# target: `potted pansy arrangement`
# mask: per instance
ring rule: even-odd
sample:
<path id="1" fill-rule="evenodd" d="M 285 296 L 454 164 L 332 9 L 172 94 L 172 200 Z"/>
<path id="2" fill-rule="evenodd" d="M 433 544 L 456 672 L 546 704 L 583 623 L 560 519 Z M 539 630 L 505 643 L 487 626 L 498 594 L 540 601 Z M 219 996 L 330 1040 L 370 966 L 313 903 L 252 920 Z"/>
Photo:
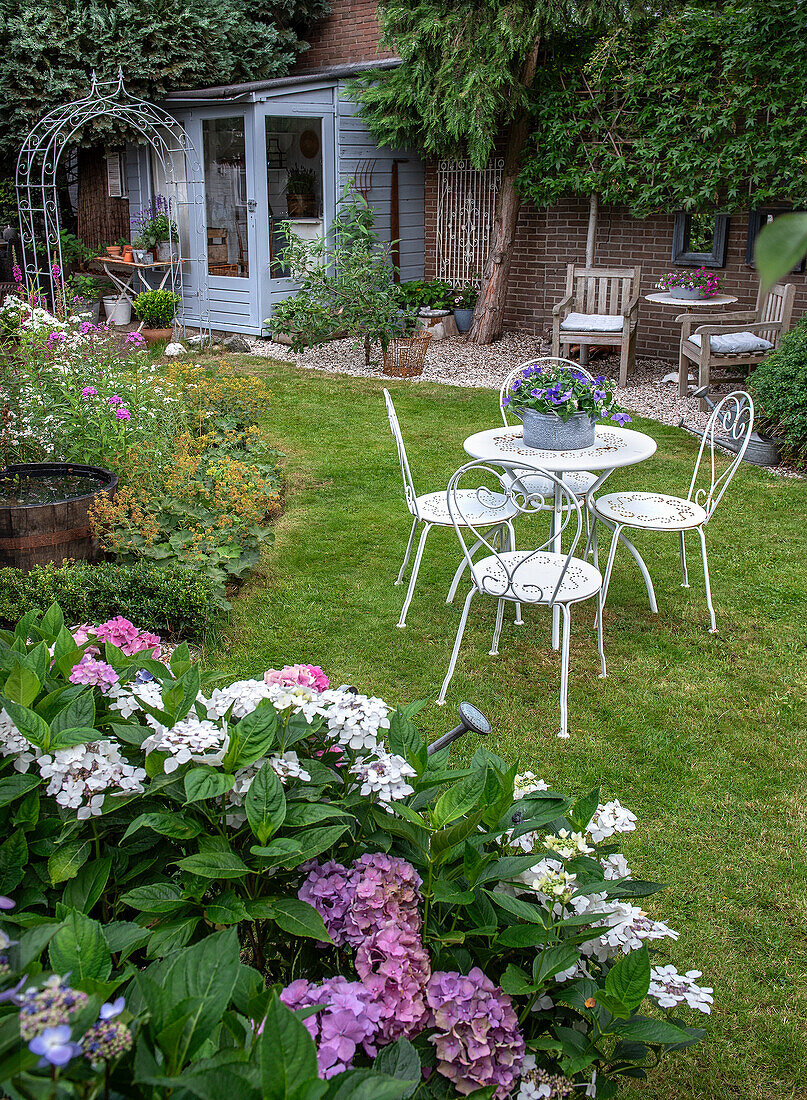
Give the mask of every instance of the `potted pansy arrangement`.
<path id="1" fill-rule="evenodd" d="M 525 367 L 502 401 L 523 424 L 523 438 L 526 446 L 545 450 L 561 450 L 582 448 L 594 445 L 596 423 L 601 420 L 612 420 L 622 426 L 632 419 L 615 402 L 615 383 L 600 375 L 593 379 L 580 370 L 554 363 L 544 364 L 536 363 Z"/>
<path id="2" fill-rule="evenodd" d="M 669 272 L 662 277 L 656 285 L 659 290 L 666 291 L 674 298 L 685 300 L 699 300 L 714 297 L 722 292 L 723 284 L 722 276 L 716 272 L 701 267 L 692 271 L 675 271 Z"/>

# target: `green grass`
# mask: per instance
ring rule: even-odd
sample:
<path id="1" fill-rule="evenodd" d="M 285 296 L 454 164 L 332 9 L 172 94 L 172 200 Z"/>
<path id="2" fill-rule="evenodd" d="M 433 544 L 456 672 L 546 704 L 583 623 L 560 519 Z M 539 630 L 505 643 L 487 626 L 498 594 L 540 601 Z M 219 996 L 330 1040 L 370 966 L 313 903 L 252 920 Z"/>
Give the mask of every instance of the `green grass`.
<path id="1" fill-rule="evenodd" d="M 675 536 L 636 537 L 655 579 L 660 614 L 651 616 L 640 575 L 628 553 L 618 554 L 604 622 L 609 679 L 599 680 L 592 607 L 574 609 L 569 700 L 571 739 L 557 740 L 559 656 L 549 646 L 549 615 L 543 609 L 528 609 L 524 628 L 505 623 L 499 658 L 488 657 L 496 603 L 475 600 L 447 707 L 426 706 L 421 725 L 431 736 L 450 728 L 460 699 L 474 701 L 493 720 L 492 746 L 561 789 L 582 792 L 598 784 L 637 813 L 641 825 L 624 846 L 634 872 L 669 885 L 648 907 L 682 934 L 670 953 L 680 969 L 700 968 L 716 990 L 708 1040 L 691 1051 L 672 1056 L 649 1079 L 624 1095 L 655 1100 L 678 1098 L 781 1100 L 805 1096 L 807 991 L 805 820 L 806 667 L 805 484 L 743 465 L 707 531 L 719 634 L 710 635 L 697 540 L 690 545 L 690 589 L 681 589 Z M 270 362 L 260 368 L 272 385 L 275 400 L 266 424 L 274 443 L 287 454 L 288 505 L 263 566 L 236 601 L 226 642 L 212 661 L 231 677 L 247 677 L 289 661 L 320 663 L 335 683 L 349 682 L 394 702 L 437 697 L 461 607 L 443 602 L 459 555 L 453 531 L 433 531 L 405 631 L 395 627 L 405 589 L 393 585 L 410 527 L 379 381 L 317 374 Z M 419 493 L 443 487 L 464 458 L 462 439 L 498 421 L 496 395 L 490 391 L 398 382 L 391 385 Z M 639 467 L 615 473 L 608 487 L 635 486 L 685 494 L 696 452 L 694 440 L 677 430 L 639 419 L 635 425 L 658 439 L 657 455 Z"/>

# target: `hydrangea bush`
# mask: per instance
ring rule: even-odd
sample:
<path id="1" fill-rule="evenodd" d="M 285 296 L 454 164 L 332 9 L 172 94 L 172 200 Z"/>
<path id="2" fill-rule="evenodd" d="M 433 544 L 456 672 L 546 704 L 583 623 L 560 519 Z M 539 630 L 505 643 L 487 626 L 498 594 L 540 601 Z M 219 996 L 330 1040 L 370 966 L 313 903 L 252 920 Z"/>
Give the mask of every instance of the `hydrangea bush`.
<path id="1" fill-rule="evenodd" d="M 142 1088 L 183 1086 L 199 1097 L 213 1094 L 187 1084 L 187 1073 L 210 1073 L 220 1035 L 179 1050 L 176 1029 L 186 997 L 206 997 L 184 957 L 210 968 L 228 943 L 234 976 L 210 1011 L 227 1020 L 227 1069 L 246 1081 L 244 1096 L 261 1096 L 261 1050 L 287 1032 L 310 1053 L 322 1084 L 310 1094 L 349 1096 L 370 1071 L 399 1081 L 382 1095 L 518 1097 L 615 1096 L 622 1076 L 641 1077 L 665 1054 L 701 1039 L 691 1013 L 709 1013 L 713 997 L 698 971 L 675 969 L 675 931 L 642 906 L 661 887 L 633 876 L 616 840 L 636 828 L 636 817 L 616 800 L 603 802 L 598 790 L 571 799 L 480 745 L 466 768 L 452 768 L 447 748 L 431 754 L 413 723 L 419 704 L 392 709 L 383 700 L 330 684 L 323 669 L 302 663 L 268 671 L 263 677 L 214 687 L 183 646 L 172 649 L 124 620 L 68 628 L 56 604 L 43 616 L 31 612 L 12 633 L 0 633 L 0 743 L 5 760 L 0 775 L 0 891 L 17 902 L 5 916 L 7 946 L 22 955 L 9 964 L 4 1013 L 19 1012 L 22 987 L 44 988 L 33 961 L 44 950 L 56 984 L 86 995 L 41 1016 L 42 1029 L 26 1027 L 24 1059 L 13 1072 L 36 1076 L 61 1057 L 70 1068 L 92 1047 Z M 98 1013 L 120 995 L 138 1023 L 133 1047 Z"/>

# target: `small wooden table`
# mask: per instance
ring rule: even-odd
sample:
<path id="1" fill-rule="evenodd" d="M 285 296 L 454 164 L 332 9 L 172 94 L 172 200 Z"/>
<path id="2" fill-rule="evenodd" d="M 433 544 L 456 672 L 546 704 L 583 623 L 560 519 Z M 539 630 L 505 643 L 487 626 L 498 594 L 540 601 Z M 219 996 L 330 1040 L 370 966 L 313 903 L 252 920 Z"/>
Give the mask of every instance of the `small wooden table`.
<path id="1" fill-rule="evenodd" d="M 133 305 L 137 294 L 135 287 L 135 278 L 139 281 L 140 286 L 145 290 L 154 289 L 145 277 L 145 271 L 158 271 L 164 268 L 164 273 L 157 289 L 163 289 L 176 268 L 182 263 L 181 259 L 154 262 L 148 264 L 126 261 L 121 258 L 105 256 L 97 259 L 107 277 L 119 291 L 115 304 L 125 299 Z M 129 274 L 125 279 L 121 274 L 115 274 L 109 267 L 118 268 Z M 138 332 L 143 328 L 144 322 L 138 325 Z"/>
<path id="2" fill-rule="evenodd" d="M 678 307 L 679 312 L 686 313 L 697 312 L 704 309 L 718 309 L 722 307 L 735 304 L 738 300 L 736 296 L 725 294 L 720 294 L 700 299 L 683 299 L 674 297 L 668 292 L 657 292 L 643 296 L 645 300 L 655 305 L 672 305 Z M 674 380 L 680 383 L 678 372 L 674 372 Z M 673 380 L 671 376 L 665 376 L 665 379 Z"/>

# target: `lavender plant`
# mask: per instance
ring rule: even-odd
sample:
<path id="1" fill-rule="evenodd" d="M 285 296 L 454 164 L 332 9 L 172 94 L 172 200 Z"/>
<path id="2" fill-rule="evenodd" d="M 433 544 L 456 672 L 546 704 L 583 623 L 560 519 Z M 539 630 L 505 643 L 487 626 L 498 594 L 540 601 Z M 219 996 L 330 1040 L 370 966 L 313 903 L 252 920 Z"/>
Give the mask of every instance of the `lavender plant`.
<path id="1" fill-rule="evenodd" d="M 700 974 L 648 954 L 670 950 L 679 934 L 641 907 L 661 887 L 633 876 L 615 840 L 636 828 L 636 817 L 616 800 L 602 801 L 598 789 L 572 799 L 480 745 L 466 768 L 452 768 L 448 747 L 430 755 L 413 722 L 421 703 L 393 709 L 381 699 L 331 687 L 323 670 L 305 663 L 272 670 L 260 678 L 213 687 L 183 645 L 173 650 L 124 619 L 69 629 L 55 604 L 44 616 L 32 610 L 11 633 L 0 633 L 0 828 L 0 888 L 20 905 L 7 920 L 28 937 L 35 929 L 52 928 L 51 967 L 91 1000 L 118 992 L 107 984 L 131 967 L 125 1003 L 150 1016 L 135 1079 L 167 1090 L 190 1072 L 171 1022 L 194 989 L 177 986 L 175 1002 L 165 991 L 166 976 L 176 972 L 191 980 L 184 953 L 198 960 L 240 951 L 253 968 L 227 988 L 219 1012 L 235 997 L 226 1066 L 255 1086 L 252 1060 L 268 1031 L 292 1027 L 271 994 L 299 1016 L 323 1083 L 310 1095 L 346 1095 L 371 1069 L 409 1082 L 404 1093 L 439 1098 L 485 1090 L 487 1098 L 563 1096 L 578 1088 L 597 1098 L 616 1096 L 621 1078 L 643 1076 L 661 1057 L 702 1038 L 685 1013 L 710 1011 L 712 991 L 699 983 Z M 71 1031 L 42 1039 L 63 1057 L 97 1019 L 100 1003 L 93 1002 L 90 1017 L 55 1022 Z M 226 1065 L 205 1047 L 203 1070 Z"/>

